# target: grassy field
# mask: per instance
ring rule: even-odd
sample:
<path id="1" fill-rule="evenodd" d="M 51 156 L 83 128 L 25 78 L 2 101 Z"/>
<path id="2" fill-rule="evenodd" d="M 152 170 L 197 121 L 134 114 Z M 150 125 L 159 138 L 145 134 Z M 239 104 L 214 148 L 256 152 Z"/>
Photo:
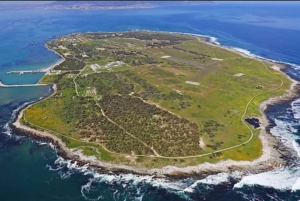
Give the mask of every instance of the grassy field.
<path id="1" fill-rule="evenodd" d="M 289 80 L 282 74 L 270 68 L 273 64 L 243 57 L 238 54 L 210 45 L 192 36 L 150 32 L 126 32 L 122 33 L 101 33 L 73 34 L 61 37 L 48 43 L 49 47 L 60 53 L 65 57 L 66 61 L 40 80 L 40 83 L 56 83 L 58 88 L 56 94 L 50 98 L 33 105 L 24 112 L 29 126 L 38 125 L 37 129 L 44 128 L 62 138 L 70 148 L 81 148 L 86 155 L 94 155 L 100 159 L 120 163 L 153 167 L 159 167 L 170 164 L 180 166 L 192 165 L 204 162 L 215 162 L 222 159 L 247 160 L 253 160 L 261 155 L 262 147 L 258 136 L 259 130 L 253 130 L 253 139 L 251 132 L 241 119 L 246 109 L 245 117 L 260 117 L 259 104 L 268 98 L 284 94 L 291 84 Z M 216 151 L 244 143 L 251 138 L 249 142 L 237 148 L 217 153 Z M 211 155 L 201 156 L 208 153 Z"/>

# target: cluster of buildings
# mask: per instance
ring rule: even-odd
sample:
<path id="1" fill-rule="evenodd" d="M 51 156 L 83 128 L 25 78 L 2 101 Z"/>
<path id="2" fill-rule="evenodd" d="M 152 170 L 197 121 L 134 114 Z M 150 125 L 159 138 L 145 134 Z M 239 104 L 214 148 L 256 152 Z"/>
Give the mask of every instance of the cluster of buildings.
<path id="1" fill-rule="evenodd" d="M 95 95 L 97 93 L 96 88 L 90 88 L 92 89 L 88 89 L 86 92 L 86 95 Z"/>
<path id="2" fill-rule="evenodd" d="M 72 42 L 81 41 L 86 41 L 86 39 L 83 34 L 71 34 L 69 35 L 60 37 L 59 40 L 60 41 Z M 74 43 L 73 46 L 74 44 L 76 45 L 78 44 Z"/>
<path id="3" fill-rule="evenodd" d="M 97 70 L 102 69 L 107 69 L 109 70 L 115 67 L 119 67 L 123 65 L 124 64 L 125 64 L 124 62 L 120 61 L 114 61 L 116 62 L 111 62 L 106 64 L 106 65 L 101 66 L 97 64 L 91 64 L 90 67 L 92 70 L 96 72 Z"/>

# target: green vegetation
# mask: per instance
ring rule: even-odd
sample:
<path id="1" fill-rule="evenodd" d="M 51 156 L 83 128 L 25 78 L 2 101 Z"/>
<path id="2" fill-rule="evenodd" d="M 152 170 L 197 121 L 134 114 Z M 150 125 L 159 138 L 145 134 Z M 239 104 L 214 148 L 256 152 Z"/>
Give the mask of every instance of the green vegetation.
<path id="1" fill-rule="evenodd" d="M 82 69 L 85 65 L 85 63 L 79 60 L 71 58 L 65 58 L 67 59 L 60 64 L 56 66 L 55 66 L 54 70 L 78 70 Z"/>
<path id="2" fill-rule="evenodd" d="M 125 32 L 123 33 L 92 33 L 67 35 L 47 43 L 48 47 L 60 53 L 66 60 L 41 79 L 40 83 L 57 83 L 57 93 L 50 98 L 34 104 L 25 111 L 25 118 L 22 122 L 37 129 L 46 129 L 61 138 L 68 147 L 82 149 L 85 154 L 95 156 L 100 159 L 128 164 L 139 164 L 150 167 L 157 167 L 170 164 L 181 166 L 197 164 L 203 162 L 215 162 L 222 159 L 252 160 L 260 156 L 262 149 L 258 136 L 259 130 L 249 129 L 241 119 L 246 109 L 245 117 L 260 117 L 259 104 L 270 97 L 283 94 L 285 90 L 289 88 L 290 82 L 284 75 L 270 68 L 271 64 L 244 57 L 232 52 L 206 44 L 203 40 L 191 36 L 150 32 Z M 242 146 L 220 152 L 217 151 L 238 145 Z"/>

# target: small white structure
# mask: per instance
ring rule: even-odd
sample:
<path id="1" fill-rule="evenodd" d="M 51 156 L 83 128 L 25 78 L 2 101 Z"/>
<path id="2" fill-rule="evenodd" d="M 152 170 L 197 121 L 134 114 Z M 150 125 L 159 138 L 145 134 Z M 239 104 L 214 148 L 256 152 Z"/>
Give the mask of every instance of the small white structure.
<path id="1" fill-rule="evenodd" d="M 197 85 L 197 86 L 200 85 L 200 83 L 191 81 L 187 81 L 185 82 L 186 84 Z"/>
<path id="2" fill-rule="evenodd" d="M 96 94 L 96 89 L 94 88 L 90 88 L 92 89 L 88 89 L 86 92 L 87 96 L 89 94 Z"/>
<path id="3" fill-rule="evenodd" d="M 199 140 L 199 146 L 200 148 L 204 148 L 205 146 L 204 140 L 200 137 Z"/>
<path id="4" fill-rule="evenodd" d="M 101 67 L 106 68 L 110 69 L 110 68 L 122 66 L 124 63 L 125 62 L 119 61 L 114 61 L 116 62 L 111 62 Z"/>
<path id="5" fill-rule="evenodd" d="M 61 48 L 59 49 L 67 50 L 67 48 L 61 45 L 57 47 Z"/>
<path id="6" fill-rule="evenodd" d="M 65 57 L 71 55 L 73 55 L 69 52 L 65 53 L 62 54 L 65 56 Z"/>
<path id="7" fill-rule="evenodd" d="M 223 61 L 223 59 L 216 58 L 212 58 L 212 60 L 219 61 Z"/>
<path id="8" fill-rule="evenodd" d="M 160 58 L 170 58 L 170 56 L 169 56 L 165 55 L 167 56 L 163 56 Z"/>
<path id="9" fill-rule="evenodd" d="M 243 73 L 238 73 L 233 76 L 237 77 L 240 77 L 244 75 Z"/>
<path id="10" fill-rule="evenodd" d="M 99 68 L 101 67 L 97 64 L 91 64 L 90 67 L 93 71 L 95 71 Z"/>
<path id="11" fill-rule="evenodd" d="M 121 66 L 125 64 L 124 62 L 120 61 L 114 61 L 116 62 L 111 62 L 106 64 L 102 66 L 101 66 L 97 64 L 91 64 L 90 66 L 92 70 L 96 72 L 99 69 L 103 69 L 112 70 L 112 68 L 120 67 Z"/>
<path id="12" fill-rule="evenodd" d="M 176 91 L 177 93 L 181 95 L 182 95 L 181 91 L 177 90 Z"/>
<path id="13" fill-rule="evenodd" d="M 68 76 L 67 74 L 68 78 L 73 78 L 74 76 L 74 74 L 68 74 Z"/>

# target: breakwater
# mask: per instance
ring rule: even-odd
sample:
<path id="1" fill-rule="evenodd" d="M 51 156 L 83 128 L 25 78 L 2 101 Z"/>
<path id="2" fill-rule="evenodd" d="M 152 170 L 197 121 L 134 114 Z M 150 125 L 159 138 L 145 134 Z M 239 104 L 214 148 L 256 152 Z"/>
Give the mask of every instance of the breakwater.
<path id="1" fill-rule="evenodd" d="M 30 87 L 41 86 L 45 86 L 48 84 L 26 84 L 12 85 L 7 85 L 3 83 L 2 82 L 0 78 L 0 87 L 8 88 L 17 87 Z"/>

